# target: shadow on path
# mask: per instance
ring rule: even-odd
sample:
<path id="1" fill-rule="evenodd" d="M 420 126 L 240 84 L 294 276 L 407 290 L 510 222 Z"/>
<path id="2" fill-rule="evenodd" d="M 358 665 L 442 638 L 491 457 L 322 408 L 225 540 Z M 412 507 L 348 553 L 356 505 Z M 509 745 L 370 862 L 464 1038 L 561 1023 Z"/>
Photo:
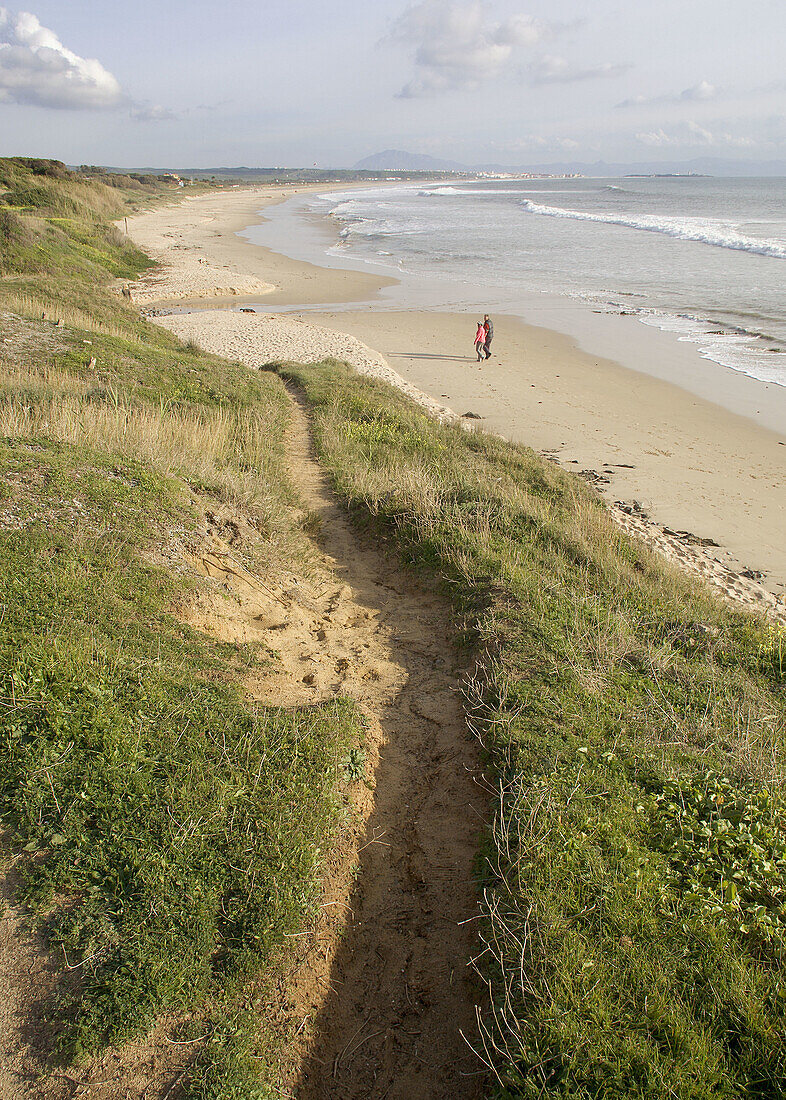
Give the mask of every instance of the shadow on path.
<path id="1" fill-rule="evenodd" d="M 417 584 L 376 544 L 360 538 L 329 492 L 321 470 L 308 453 L 308 428 L 303 409 L 295 408 L 295 430 L 301 445 L 293 450 L 293 474 L 307 503 L 322 518 L 322 544 L 339 579 L 350 585 L 355 604 L 369 609 L 379 624 L 379 640 L 395 673 L 386 691 L 359 699 L 381 728 L 381 748 L 375 775 L 375 799 L 359 846 L 354 881 L 349 891 L 346 921 L 331 959 L 326 941 L 315 943 L 314 955 L 327 960 L 327 980 L 310 1041 L 293 1090 L 298 1100 L 480 1100 L 487 1073 L 464 1039 L 476 1034 L 476 1006 L 484 997 L 468 963 L 477 952 L 477 896 L 473 874 L 485 807 L 477 748 L 465 725 L 450 615 L 443 601 Z"/>
<path id="2" fill-rule="evenodd" d="M 477 362 L 476 356 L 441 355 L 437 354 L 416 352 L 398 353 L 386 352 L 386 356 L 393 358 L 405 358 L 423 360 L 448 361 L 465 362 Z"/>

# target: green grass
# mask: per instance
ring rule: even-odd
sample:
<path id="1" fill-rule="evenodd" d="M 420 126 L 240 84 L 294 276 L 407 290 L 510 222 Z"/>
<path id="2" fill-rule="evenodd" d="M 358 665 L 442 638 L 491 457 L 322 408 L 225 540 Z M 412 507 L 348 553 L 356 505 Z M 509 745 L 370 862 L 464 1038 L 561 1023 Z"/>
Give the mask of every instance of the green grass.
<path id="1" fill-rule="evenodd" d="M 342 807 L 336 793 L 339 764 L 358 727 L 353 709 L 337 704 L 292 713 L 249 706 L 232 680 L 241 656 L 236 648 L 209 642 L 181 624 L 171 612 L 184 597 L 183 582 L 145 563 L 139 554 L 175 525 L 186 529 L 194 523 L 180 485 L 154 476 L 142 465 L 124 463 L 120 470 L 102 455 L 45 446 L 24 457 L 15 449 L 3 448 L 3 472 L 13 483 L 39 486 L 33 502 L 15 512 L 23 526 L 0 538 L 0 567 L 7 583 L 0 639 L 3 754 L 0 793 L 4 824 L 21 847 L 35 855 L 27 869 L 25 899 L 41 915 L 48 939 L 72 961 L 82 961 L 84 978 L 70 1042 L 91 1049 L 145 1029 L 162 1010 L 192 1006 L 222 977 L 257 966 L 314 900 L 317 856 Z"/>
<path id="2" fill-rule="evenodd" d="M 104 287 L 116 274 L 131 275 L 147 263 L 108 224 L 129 197 L 126 190 L 32 162 L 0 161 L 0 230 L 14 238 L 0 282 L 0 573 L 4 578 L 0 634 L 0 823 L 22 871 L 22 897 L 55 953 L 77 980 L 63 985 L 54 1023 L 62 1056 L 73 1059 L 146 1032 L 163 1013 L 176 1014 L 188 1040 L 209 1034 L 189 1087 L 195 1097 L 251 1096 L 276 1074 L 256 1017 L 244 1009 L 249 990 L 274 979 L 287 933 L 297 930 L 318 899 L 321 855 L 348 814 L 346 760 L 363 749 L 364 720 L 348 700 L 288 710 L 257 705 L 245 697 L 245 677 L 275 660 L 266 648 L 217 642 L 187 626 L 184 611 L 203 583 L 189 572 L 183 550 L 199 546 L 206 514 L 241 521 L 244 534 L 233 550 L 256 575 L 310 569 L 310 551 L 282 447 L 290 406 L 281 380 L 185 347 Z"/>
<path id="3" fill-rule="evenodd" d="M 780 1096 L 786 1084 L 786 1002 L 779 974 L 786 946 L 786 807 L 783 788 L 786 644 L 783 631 L 729 609 L 617 530 L 599 499 L 584 484 L 522 447 L 432 422 L 401 394 L 328 364 L 305 368 L 286 366 L 281 372 L 302 387 L 312 407 L 321 457 L 357 521 L 394 534 L 405 561 L 440 578 L 479 657 L 477 677 L 467 690 L 467 705 L 499 778 L 494 824 L 486 855 L 484 974 L 489 978 L 493 1005 L 485 1020 L 484 1053 L 497 1076 L 496 1098 L 746 1098 Z"/>
<path id="4" fill-rule="evenodd" d="M 110 277 L 132 278 L 151 263 L 149 259 L 108 222 L 123 216 L 133 200 L 119 189 L 110 187 L 100 179 L 87 181 L 64 169 L 55 175 L 37 172 L 21 160 L 0 159 L 0 231 L 6 246 L 2 252 L 0 273 L 6 280 L 15 275 L 21 278 L 48 276 L 60 290 L 71 291 L 83 279 L 92 279 L 94 291 Z M 147 188 L 147 196 L 152 197 L 161 189 Z"/>

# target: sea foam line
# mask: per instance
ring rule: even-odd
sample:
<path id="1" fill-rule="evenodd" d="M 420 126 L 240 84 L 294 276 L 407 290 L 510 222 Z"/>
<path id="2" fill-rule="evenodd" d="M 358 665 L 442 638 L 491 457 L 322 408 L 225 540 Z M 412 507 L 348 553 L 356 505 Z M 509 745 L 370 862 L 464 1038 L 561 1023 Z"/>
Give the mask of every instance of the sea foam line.
<path id="1" fill-rule="evenodd" d="M 434 188 L 423 189 L 417 192 L 418 197 L 451 196 L 478 196 L 499 195 L 508 196 L 534 194 L 574 194 L 595 193 L 595 189 L 579 188 L 532 188 L 534 187 L 497 189 L 491 188 L 480 188 L 456 187 L 448 185 Z"/>
<path id="2" fill-rule="evenodd" d="M 530 213 L 557 218 L 596 222 L 662 234 L 683 240 L 688 240 L 728 249 L 739 250 L 779 259 L 786 259 L 786 244 L 777 240 L 759 239 L 745 236 L 730 229 L 723 229 L 710 223 L 692 219 L 660 218 L 649 215 L 631 217 L 608 213 L 592 213 L 547 206 L 524 199 L 520 205 Z"/>

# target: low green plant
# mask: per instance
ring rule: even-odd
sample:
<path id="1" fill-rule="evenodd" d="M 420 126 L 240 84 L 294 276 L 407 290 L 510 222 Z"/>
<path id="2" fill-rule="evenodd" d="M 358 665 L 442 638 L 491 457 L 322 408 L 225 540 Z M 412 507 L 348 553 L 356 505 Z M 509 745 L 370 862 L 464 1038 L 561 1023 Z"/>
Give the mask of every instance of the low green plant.
<path id="1" fill-rule="evenodd" d="M 346 782 L 357 782 L 364 778 L 366 770 L 366 751 L 360 748 L 353 747 L 342 761 L 341 770 L 343 777 Z"/>
<path id="2" fill-rule="evenodd" d="M 684 902 L 702 912 L 710 922 L 744 938 L 752 950 L 781 963 L 786 957 L 786 807 L 769 789 L 736 783 L 727 777 L 708 772 L 687 782 L 668 780 L 654 797 L 653 820 L 657 840 L 668 860 L 668 884 L 679 892 Z"/>

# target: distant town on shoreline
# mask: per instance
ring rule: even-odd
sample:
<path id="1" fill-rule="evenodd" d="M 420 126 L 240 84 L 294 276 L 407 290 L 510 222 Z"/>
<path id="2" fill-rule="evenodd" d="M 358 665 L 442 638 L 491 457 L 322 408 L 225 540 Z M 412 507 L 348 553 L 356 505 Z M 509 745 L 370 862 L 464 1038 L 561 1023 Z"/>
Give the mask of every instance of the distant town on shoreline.
<path id="1" fill-rule="evenodd" d="M 191 180 L 296 183 L 349 182 L 442 179 L 565 179 L 591 177 L 653 178 L 786 176 L 786 160 L 750 161 L 712 157 L 701 157 L 686 161 L 657 161 L 636 163 L 584 162 L 549 163 L 517 166 L 488 163 L 469 165 L 400 150 L 387 150 L 362 159 L 350 167 L 296 166 L 275 165 L 254 167 L 244 166 L 191 167 L 175 166 L 71 166 L 81 170 L 169 178 L 186 183 Z"/>

